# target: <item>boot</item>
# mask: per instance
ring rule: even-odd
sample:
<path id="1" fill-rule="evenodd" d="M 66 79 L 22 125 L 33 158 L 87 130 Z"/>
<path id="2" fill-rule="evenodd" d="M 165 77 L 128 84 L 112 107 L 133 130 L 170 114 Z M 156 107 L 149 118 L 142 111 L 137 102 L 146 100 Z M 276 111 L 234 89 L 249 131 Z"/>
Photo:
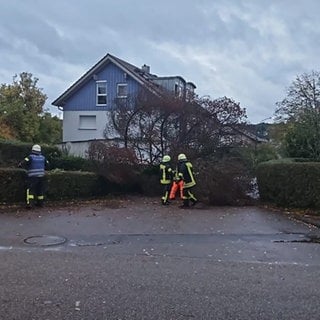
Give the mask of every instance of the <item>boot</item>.
<path id="1" fill-rule="evenodd" d="M 192 198 L 191 203 L 192 201 L 191 206 L 195 206 L 198 202 L 198 200 L 193 200 Z"/>
<path id="2" fill-rule="evenodd" d="M 178 207 L 182 209 L 189 208 L 189 199 L 184 199 L 183 202 L 184 203 L 180 206 Z"/>
<path id="3" fill-rule="evenodd" d="M 39 201 L 37 201 L 35 205 L 38 207 L 43 207 L 43 201 L 41 200 Z"/>

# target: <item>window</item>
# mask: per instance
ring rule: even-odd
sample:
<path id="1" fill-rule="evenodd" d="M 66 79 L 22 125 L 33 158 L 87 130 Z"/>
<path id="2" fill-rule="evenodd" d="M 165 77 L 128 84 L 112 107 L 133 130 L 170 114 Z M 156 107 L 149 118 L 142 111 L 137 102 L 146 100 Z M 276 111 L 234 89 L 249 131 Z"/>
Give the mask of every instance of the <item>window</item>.
<path id="1" fill-rule="evenodd" d="M 177 83 L 176 82 L 174 88 L 175 96 L 180 97 L 182 96 L 182 90 L 181 86 Z"/>
<path id="2" fill-rule="evenodd" d="M 96 102 L 97 106 L 106 106 L 107 102 L 107 82 L 105 81 L 97 81 L 96 84 L 96 96 L 97 94 Z"/>
<path id="3" fill-rule="evenodd" d="M 96 130 L 96 116 L 94 115 L 80 115 L 79 118 L 79 129 L 84 130 Z"/>
<path id="4" fill-rule="evenodd" d="M 118 84 L 117 87 L 117 97 L 120 98 L 126 98 L 127 96 L 127 84 Z"/>

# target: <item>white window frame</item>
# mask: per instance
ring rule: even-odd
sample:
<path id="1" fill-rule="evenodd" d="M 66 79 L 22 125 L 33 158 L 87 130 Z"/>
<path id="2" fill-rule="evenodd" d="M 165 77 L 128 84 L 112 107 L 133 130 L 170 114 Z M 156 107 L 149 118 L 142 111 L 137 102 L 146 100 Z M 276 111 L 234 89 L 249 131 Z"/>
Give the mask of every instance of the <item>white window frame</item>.
<path id="1" fill-rule="evenodd" d="M 96 105 L 99 106 L 106 106 L 107 104 L 107 81 L 105 80 L 99 80 L 101 81 L 96 81 Z M 99 97 L 104 97 L 105 99 L 105 103 L 101 104 L 100 102 L 99 104 Z M 105 88 L 105 93 L 100 93 L 99 90 L 102 86 L 100 85 L 104 84 L 103 88 Z"/>
<path id="2" fill-rule="evenodd" d="M 97 130 L 97 124 L 96 119 L 97 121 L 97 116 L 95 115 L 79 115 L 79 130 Z M 89 121 L 85 121 L 85 117 L 87 120 Z"/>
<path id="3" fill-rule="evenodd" d="M 127 98 L 127 93 L 128 95 L 127 88 L 128 88 L 127 83 L 118 83 L 117 86 L 117 98 Z M 126 89 L 126 94 L 124 95 L 120 95 L 119 92 L 119 88 L 121 87 L 125 87 Z"/>

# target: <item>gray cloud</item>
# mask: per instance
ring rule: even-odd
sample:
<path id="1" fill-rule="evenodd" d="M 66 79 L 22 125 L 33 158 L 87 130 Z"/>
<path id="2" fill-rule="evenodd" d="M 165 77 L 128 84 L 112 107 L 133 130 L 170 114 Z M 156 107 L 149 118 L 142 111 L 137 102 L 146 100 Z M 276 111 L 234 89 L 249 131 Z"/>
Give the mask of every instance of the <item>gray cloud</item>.
<path id="1" fill-rule="evenodd" d="M 139 66 L 145 63 L 151 66 L 151 71 L 159 75 L 180 75 L 196 84 L 198 95 L 209 95 L 214 98 L 225 96 L 232 98 L 246 108 L 250 122 L 257 122 L 272 115 L 275 108 L 275 103 L 284 97 L 286 89 L 298 74 L 319 69 L 318 55 L 319 47 L 320 22 L 318 15 L 320 4 L 317 0 L 294 1 L 284 0 L 264 0 L 258 1 L 224 0 L 164 0 L 155 2 L 148 0 L 133 1 L 129 0 L 57 0 L 53 1 L 31 0 L 26 1 L 12 0 L 1 5 L 0 16 L 0 83 L 11 83 L 14 75 L 24 71 L 30 72 L 39 79 L 39 84 L 48 96 L 48 105 L 93 65 L 108 52 Z"/>

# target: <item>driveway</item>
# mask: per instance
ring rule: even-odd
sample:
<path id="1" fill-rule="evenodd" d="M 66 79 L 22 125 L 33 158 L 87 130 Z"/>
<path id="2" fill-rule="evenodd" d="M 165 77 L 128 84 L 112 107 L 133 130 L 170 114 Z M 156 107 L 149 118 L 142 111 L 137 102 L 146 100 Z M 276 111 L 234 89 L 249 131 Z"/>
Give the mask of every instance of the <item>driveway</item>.
<path id="1" fill-rule="evenodd" d="M 319 229 L 313 224 L 297 220 L 294 214 L 255 207 L 201 207 L 188 210 L 178 209 L 178 202 L 168 206 L 161 206 L 158 199 L 132 197 L 124 199 L 119 198 L 48 207 L 28 212 L 19 208 L 1 209 L 0 220 L 0 283 L 1 319 L 216 319 L 319 319 L 320 309 L 319 305 L 320 263 Z"/>

